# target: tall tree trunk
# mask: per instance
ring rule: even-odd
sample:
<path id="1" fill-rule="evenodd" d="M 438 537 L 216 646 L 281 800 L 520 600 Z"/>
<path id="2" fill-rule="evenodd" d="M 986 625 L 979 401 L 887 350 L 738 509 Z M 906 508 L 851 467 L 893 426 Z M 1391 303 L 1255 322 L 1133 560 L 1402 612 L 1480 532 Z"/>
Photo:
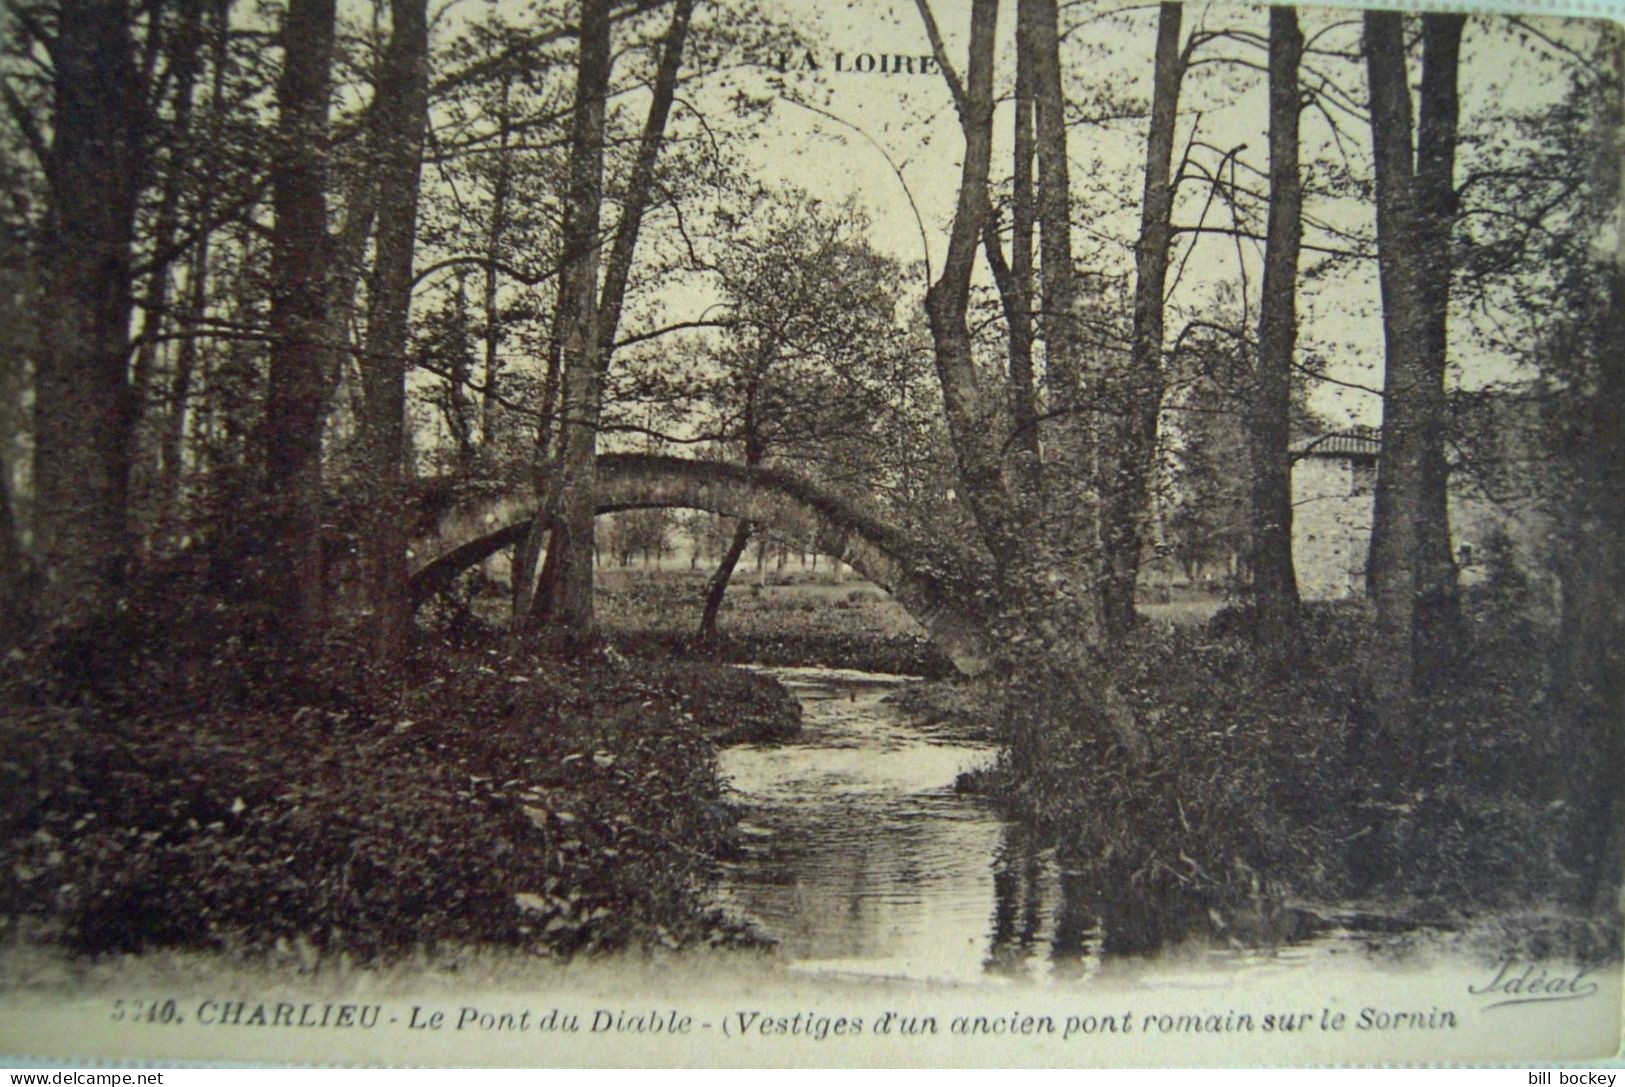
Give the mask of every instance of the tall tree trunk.
<path id="1" fill-rule="evenodd" d="M 1060 590 L 1065 575 L 1031 520 L 1022 517 L 1004 482 L 992 418 L 978 385 L 966 318 L 974 259 L 989 210 L 987 187 L 991 148 L 993 105 L 992 84 L 997 0 L 974 0 L 971 11 L 970 50 L 959 115 L 966 145 L 955 212 L 941 275 L 927 292 L 926 307 L 949 435 L 956 457 L 959 482 L 981 538 L 994 563 L 1000 597 L 996 622 L 1008 637 L 1010 651 L 1004 665 L 1026 676 L 1028 693 L 1012 749 L 1019 760 L 1041 759 L 1048 739 L 1043 729 L 1055 723 L 1046 707 L 1066 706 L 1075 726 L 1086 733 L 1114 732 L 1134 758 L 1144 756 L 1144 745 L 1125 701 L 1109 683 L 1101 683 L 1095 653 L 1101 632 L 1091 623 L 1097 611 Z M 1040 156 L 1045 142 L 1042 118 L 1044 75 L 1038 71 Z"/>
<path id="2" fill-rule="evenodd" d="M 1287 645 L 1298 616 L 1299 600 L 1293 562 L 1290 433 L 1291 374 L 1297 333 L 1296 288 L 1302 229 L 1303 192 L 1299 169 L 1299 121 L 1302 102 L 1298 73 L 1304 44 L 1295 8 L 1280 6 L 1270 8 L 1269 71 L 1270 194 L 1255 378 L 1245 413 L 1251 468 L 1250 505 L 1250 568 L 1257 637 L 1272 644 Z"/>
<path id="3" fill-rule="evenodd" d="M 1618 241 L 1609 279 L 1611 336 L 1596 396 L 1600 408 L 1596 422 L 1594 514 L 1579 552 L 1588 565 L 1594 591 L 1574 603 L 1583 618 L 1569 628 L 1577 635 L 1568 644 L 1583 669 L 1572 691 L 1583 692 L 1582 740 L 1595 755 L 1596 777 L 1582 800 L 1590 810 L 1584 823 L 1595 837 L 1588 876 L 1588 897 L 1596 908 L 1617 907 L 1625 868 L 1625 240 Z"/>
<path id="4" fill-rule="evenodd" d="M 283 31 L 284 66 L 277 93 L 280 118 L 272 164 L 271 344 L 264 440 L 264 475 L 269 514 L 262 527 L 267 547 L 264 599 L 275 604 L 286 632 L 299 641 L 313 637 L 323 618 L 323 573 L 321 551 L 322 435 L 326 382 L 330 246 L 326 227 L 330 75 L 335 26 L 335 0 L 289 0 Z"/>
<path id="5" fill-rule="evenodd" d="M 173 249 L 178 226 L 182 181 L 192 173 L 191 124 L 194 88 L 202 61 L 203 0 L 186 0 L 181 6 L 181 27 L 171 62 L 174 114 L 169 151 L 163 172 L 163 186 L 153 230 L 153 251 L 161 255 Z M 131 464 L 137 479 L 137 504 L 152 520 L 153 527 L 161 524 L 163 490 L 154 493 L 154 454 L 160 454 L 162 448 L 149 446 L 143 457 L 143 423 L 153 402 L 161 332 L 169 320 L 168 308 L 172 260 L 158 259 L 149 273 L 144 313 L 141 322 L 132 377 L 135 418 L 132 428 Z"/>
<path id="6" fill-rule="evenodd" d="M 188 271 L 187 300 L 178 319 L 183 336 L 178 347 L 159 438 L 158 461 L 159 482 L 158 515 L 159 539 L 172 540 L 179 511 L 182 453 L 190 395 L 197 369 L 200 337 L 197 328 L 204 315 L 208 295 L 210 232 L 204 231 L 197 237 Z M 212 142 L 220 137 L 229 53 L 231 0 L 212 0 L 214 25 L 212 29 L 210 109 L 206 137 Z M 196 215 L 201 222 L 212 214 L 214 192 L 207 188 L 200 197 Z"/>
<path id="7" fill-rule="evenodd" d="M 50 188 L 49 233 L 44 255 L 43 338 L 36 376 L 35 527 L 45 580 L 41 605 L 47 620 L 78 625 L 111 614 L 129 556 L 127 513 L 134 406 L 127 377 L 134 220 L 145 171 L 143 148 L 146 120 L 135 60 L 128 4 L 122 0 L 62 0 L 53 54 L 55 75 L 52 142 L 44 164 Z"/>
<path id="8" fill-rule="evenodd" d="M 31 596 L 27 591 L 27 560 L 22 548 L 11 498 L 11 475 L 9 466 L 0 457 L 0 652 L 7 651 L 23 639 L 32 626 L 33 617 L 30 613 Z"/>
<path id="9" fill-rule="evenodd" d="M 491 215 L 486 238 L 486 265 L 484 271 L 483 305 L 485 322 L 484 335 L 484 370 L 481 400 L 481 447 L 491 449 L 495 429 L 497 381 L 500 370 L 501 329 L 498 308 L 500 277 L 498 268 L 506 223 L 510 173 L 508 146 L 510 131 L 509 97 L 512 77 L 505 73 L 502 78 L 498 115 L 498 143 L 495 175 L 493 182 Z"/>
<path id="10" fill-rule="evenodd" d="M 1008 331 L 1008 361 L 1005 389 L 1013 434 L 1005 442 L 1014 489 L 1010 499 L 1022 508 L 1019 516 L 1030 517 L 1037 507 L 1042 479 L 1041 450 L 1033 360 L 1034 316 L 1033 242 L 1038 202 L 1044 198 L 1035 188 L 1033 170 L 1037 140 L 1035 134 L 1036 64 L 1034 57 L 1040 37 L 1038 4 L 1025 0 L 1018 6 L 1016 91 L 1013 129 L 1012 254 L 1007 261 L 999 234 L 998 219 L 990 204 L 984 209 L 979 226 L 981 242 L 997 288 Z M 959 78 L 927 0 L 915 0 L 936 60 L 943 73 L 963 130 L 971 119 L 968 90 Z M 1051 209 L 1066 206 L 1065 125 L 1051 125 L 1045 134 L 1060 138 L 1060 150 L 1050 147 L 1046 161 L 1052 169 L 1060 161 L 1059 200 L 1051 191 Z M 1059 53 L 1054 5 L 1049 5 L 1051 54 Z M 1058 101 L 1059 66 L 1057 54 L 1051 58 L 1052 85 L 1047 90 Z M 990 200 L 984 177 L 982 198 Z M 1059 369 L 1070 374 L 1064 359 Z"/>
<path id="11" fill-rule="evenodd" d="M 188 275 L 188 296 L 179 321 L 183 337 L 177 351 L 174 371 L 167 394 L 167 408 L 163 418 L 158 450 L 160 538 L 172 535 L 179 509 L 182 453 L 181 449 L 186 428 L 187 407 L 198 358 L 199 323 L 203 315 L 207 297 L 209 239 L 206 233 L 197 240 Z"/>
<path id="12" fill-rule="evenodd" d="M 581 231 L 575 212 L 591 218 L 591 282 L 574 285 L 583 308 L 572 302 L 572 320 L 564 326 L 563 355 L 564 388 L 558 502 L 561 513 L 549 541 L 549 566 L 557 558 L 555 578 L 543 577 L 536 603 L 538 612 L 582 637 L 592 634 L 592 543 L 596 507 L 592 469 L 603 388 L 613 350 L 642 222 L 653 192 L 655 172 L 675 91 L 695 0 L 677 0 L 662 48 L 650 104 L 604 274 L 602 294 L 597 293 L 597 231 L 602 204 L 603 100 L 597 101 L 597 176 L 590 203 L 573 198 L 566 222 Z M 607 57 L 608 19 L 604 14 L 604 47 Z M 607 88 L 608 60 L 604 60 L 602 78 Z M 583 49 L 587 46 L 584 14 Z"/>
<path id="13" fill-rule="evenodd" d="M 361 429 L 367 476 L 369 529 L 362 544 L 366 589 L 372 611 L 373 659 L 386 667 L 398 663 L 405 651 L 410 625 L 410 596 L 407 583 L 407 528 L 399 513 L 404 504 L 406 342 L 423 142 L 427 116 L 428 37 L 426 0 L 391 0 L 392 31 L 382 64 L 378 100 L 374 103 L 378 199 L 376 259 L 370 286 L 367 332 L 362 371 L 366 396 Z"/>
<path id="14" fill-rule="evenodd" d="M 456 452 L 455 461 L 457 471 L 466 477 L 473 476 L 476 452 L 475 427 L 465 389 L 471 385 L 472 373 L 471 360 L 460 352 L 454 352 L 451 358 L 447 360 L 442 415 L 450 432 Z M 460 270 L 457 276 L 456 311 L 459 322 L 466 321 L 467 305 L 465 276 Z"/>
<path id="15" fill-rule="evenodd" d="M 558 576 L 543 581 L 534 608 L 579 640 L 593 634 L 592 570 L 596 438 L 601 405 L 602 377 L 598 364 L 598 276 L 600 261 L 599 225 L 602 206 L 606 102 L 610 65 L 609 0 L 583 0 L 576 85 L 572 113 L 570 168 L 563 243 L 564 258 L 555 326 L 560 332 L 562 388 L 556 516 L 549 541 L 549 564 L 558 565 Z"/>
<path id="16" fill-rule="evenodd" d="M 1376 626 L 1370 686 L 1378 719 L 1398 730 L 1413 749 L 1402 754 L 1409 766 L 1416 755 L 1412 707 L 1415 661 L 1418 537 L 1422 497 L 1423 421 L 1419 400 L 1428 379 L 1423 277 L 1427 273 L 1412 243 L 1420 239 L 1411 143 L 1412 113 L 1407 83 L 1402 16 L 1396 12 L 1367 11 L 1364 17 L 1376 183 L 1378 260 L 1385 342 L 1384 405 L 1369 568 L 1370 590 L 1376 605 Z"/>
<path id="17" fill-rule="evenodd" d="M 1594 371 L 1581 371 L 1574 391 L 1584 399 L 1582 413 L 1566 413 L 1559 430 L 1584 435 L 1574 448 L 1572 489 L 1560 507 L 1568 557 L 1563 563 L 1559 635 L 1552 667 L 1553 702 L 1565 708 L 1570 731 L 1564 747 L 1580 754 L 1575 763 L 1591 771 L 1573 775 L 1564 785 L 1570 803 L 1578 813 L 1576 850 L 1585 901 L 1600 915 L 1617 915 L 1625 872 L 1625 233 L 1616 231 L 1611 259 L 1599 256 L 1598 285 L 1606 288 L 1606 303 L 1594 335 Z M 1616 222 L 1625 218 L 1625 170 L 1616 155 L 1607 153 L 1625 120 L 1625 42 L 1616 36 L 1601 50 L 1595 75 L 1607 103 L 1593 123 L 1597 141 L 1590 170 L 1592 184 L 1599 194 L 1612 194 Z"/>
<path id="18" fill-rule="evenodd" d="M 1036 470 L 1041 454 L 1033 356 L 1034 328 L 1034 248 L 1036 213 L 1034 163 L 1036 150 L 1035 119 L 1033 6 L 1030 0 L 1023 0 L 1018 6 L 1015 99 L 1013 125 L 1012 226 L 1009 291 L 1003 293 L 1009 336 L 1009 380 L 1012 422 L 1017 435 L 1014 444 Z M 1064 142 L 1064 126 L 1059 134 Z"/>
<path id="19" fill-rule="evenodd" d="M 1036 218 L 1040 235 L 1041 324 L 1052 418 L 1044 448 L 1053 469 L 1045 473 L 1043 520 L 1029 530 L 1046 536 L 1053 554 L 1054 573 L 1062 574 L 1077 587 L 1073 602 L 1089 611 L 1074 618 L 1087 628 L 1081 635 L 1094 644 L 1101 624 L 1095 589 L 1101 575 L 1099 490 L 1096 481 L 1100 449 L 1097 407 L 1100 366 L 1085 366 L 1071 240 L 1071 191 L 1057 2 L 1053 0 L 1019 0 L 1017 42 L 1030 58 L 1036 134 L 1037 182 Z"/>
<path id="20" fill-rule="evenodd" d="M 1108 409 L 1115 423 L 1109 456 L 1104 457 L 1102 541 L 1106 570 L 1103 586 L 1103 611 L 1109 637 L 1117 637 L 1134 625 L 1136 589 L 1153 473 L 1158 420 L 1163 396 L 1162 355 L 1164 329 L 1164 298 L 1169 261 L 1173 191 L 1171 176 L 1177 109 L 1185 62 L 1179 50 L 1182 4 L 1166 2 L 1160 4 L 1154 62 L 1152 110 L 1146 145 L 1140 231 L 1136 247 L 1136 277 L 1131 352 L 1127 372 L 1114 386 Z"/>
<path id="21" fill-rule="evenodd" d="M 1424 262 L 1420 285 L 1423 292 L 1425 382 L 1419 390 L 1422 472 L 1418 535 L 1418 648 L 1428 656 L 1432 649 L 1447 650 L 1461 635 L 1459 574 L 1451 548 L 1448 503 L 1448 471 L 1444 450 L 1447 429 L 1445 383 L 1448 343 L 1447 324 L 1452 273 L 1452 237 L 1457 214 L 1454 174 L 1459 112 L 1457 88 L 1460 43 L 1466 16 L 1461 14 L 1423 14 L 1423 55 L 1416 143 L 1416 180 L 1419 227 L 1416 258 Z"/>
<path id="22" fill-rule="evenodd" d="M 1564 586 L 1559 655 L 1560 698 L 1572 714 L 1575 748 L 1589 756 L 1593 774 L 1570 785 L 1572 802 L 1582 811 L 1580 853 L 1586 898 L 1599 912 L 1617 910 L 1625 868 L 1625 687 L 1625 239 L 1618 239 L 1608 281 L 1610 335 L 1604 343 L 1589 429 L 1594 439 L 1586 458 L 1582 512 L 1573 543 L 1575 576 Z M 1625 187 L 1621 187 L 1619 208 L 1625 214 Z"/>
<path id="23" fill-rule="evenodd" d="M 357 168 L 346 187 L 343 219 L 331 242 L 331 256 L 328 280 L 324 370 L 326 387 L 323 398 L 324 425 L 345 386 L 354 353 L 352 327 L 355 323 L 357 292 L 364 272 L 366 243 L 372 235 L 379 204 L 379 163 L 370 160 Z M 377 92 L 367 114 L 369 126 L 375 126 L 381 103 Z"/>
<path id="24" fill-rule="evenodd" d="M 1064 408 L 1077 408 L 1084 384 L 1080 356 L 1070 232 L 1070 185 L 1064 98 L 1059 60 L 1059 32 L 1056 0 L 1020 0 L 1017 18 L 1030 49 L 1036 120 L 1038 177 L 1036 215 L 1040 228 L 1040 247 L 1043 300 L 1042 318 L 1046 363 L 1053 392 Z"/>
<path id="25" fill-rule="evenodd" d="M 971 13 L 971 41 L 962 122 L 966 143 L 959 194 L 942 273 L 927 292 L 926 309 L 934 346 L 934 356 L 949 430 L 966 499 L 987 548 L 1001 570 L 1012 564 L 1022 543 L 1022 527 L 1016 523 L 1002 476 L 1000 453 L 991 430 L 992 413 L 984 402 L 971 354 L 971 340 L 966 318 L 975 253 L 988 214 L 987 183 L 991 157 L 992 71 L 998 0 L 974 0 Z"/>

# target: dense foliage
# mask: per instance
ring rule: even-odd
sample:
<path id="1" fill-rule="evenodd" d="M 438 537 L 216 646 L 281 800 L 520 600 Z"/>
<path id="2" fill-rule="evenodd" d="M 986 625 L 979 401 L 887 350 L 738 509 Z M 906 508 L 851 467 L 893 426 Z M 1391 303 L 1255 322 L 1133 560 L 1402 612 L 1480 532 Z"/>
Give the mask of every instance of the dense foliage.
<path id="1" fill-rule="evenodd" d="M 552 952 L 734 939 L 740 932 L 708 907 L 704 893 L 717 860 L 731 850 L 734 813 L 722 799 L 712 742 L 794 732 L 798 708 L 774 683 L 713 665 L 627 663 L 612 653 L 567 662 L 485 645 L 419 644 L 404 691 L 383 698 L 342 644 L 298 665 L 225 634 L 225 623 L 198 617 L 175 638 L 130 626 L 103 640 L 13 656 L 5 676 L 12 710 L 0 716 L 0 787 L 9 799 L 0 818 L 0 866 L 11 875 L 0 898 L 4 928 L 43 923 L 43 933 L 90 952 L 164 946 L 253 949 L 292 944 L 369 956 L 427 946 L 489 943 Z"/>
<path id="2" fill-rule="evenodd" d="M 1360 681 L 1368 648 L 1368 614 L 1356 603 L 1309 610 L 1296 652 L 1287 659 L 1266 660 L 1255 648 L 1246 611 L 1230 608 L 1201 627 L 1142 628 L 1113 667 L 1119 687 L 1130 695 L 1160 757 L 1145 763 L 1068 726 L 1073 709 L 1032 688 L 982 692 L 985 703 L 1010 705 L 1012 728 L 1023 713 L 1041 717 L 1050 741 L 1041 759 L 1015 765 L 1009 760 L 963 784 L 1002 797 L 1059 846 L 1062 866 L 1104 895 L 1138 902 L 1151 941 L 1210 927 L 1227 936 L 1268 924 L 1282 903 L 1360 901 L 1446 922 L 1485 908 L 1584 908 L 1595 892 L 1599 828 L 1589 823 L 1585 801 L 1605 773 L 1549 690 L 1550 632 L 1505 610 L 1515 586 L 1491 585 L 1476 593 L 1471 646 L 1451 672 L 1436 674 L 1421 699 L 1429 736 L 1420 768 L 1398 767 L 1390 733 L 1364 709 Z"/>

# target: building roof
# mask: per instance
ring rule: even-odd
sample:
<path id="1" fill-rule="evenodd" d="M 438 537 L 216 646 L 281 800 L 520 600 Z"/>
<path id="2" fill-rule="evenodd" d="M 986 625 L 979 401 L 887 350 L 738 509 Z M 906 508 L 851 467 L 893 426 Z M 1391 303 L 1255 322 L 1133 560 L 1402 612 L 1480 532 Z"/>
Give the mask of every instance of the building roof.
<path id="1" fill-rule="evenodd" d="M 1371 428 L 1355 428 L 1302 439 L 1292 444 L 1292 452 L 1295 458 L 1310 456 L 1343 457 L 1375 457 L 1379 454 L 1381 445 L 1378 432 Z"/>

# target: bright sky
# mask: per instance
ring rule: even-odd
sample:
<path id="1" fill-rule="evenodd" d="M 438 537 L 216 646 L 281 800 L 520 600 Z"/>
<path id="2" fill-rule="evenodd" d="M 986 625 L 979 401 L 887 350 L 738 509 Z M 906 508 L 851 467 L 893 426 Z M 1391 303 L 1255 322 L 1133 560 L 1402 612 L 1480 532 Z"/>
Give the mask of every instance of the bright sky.
<path id="1" fill-rule="evenodd" d="M 934 270 L 940 263 L 957 188 L 962 141 L 941 76 L 854 71 L 867 65 L 860 55 L 920 57 L 931 50 L 912 0 L 818 4 L 801 0 L 816 31 L 809 35 L 818 72 L 793 78 L 771 124 L 749 148 L 761 175 L 836 201 L 856 193 L 874 215 L 873 244 L 907 261 L 928 254 Z M 1074 231 L 1074 254 L 1093 269 L 1131 276 L 1145 130 L 1143 118 L 1073 127 L 1069 142 L 1074 200 L 1082 202 Z M 1069 94 L 1082 103 L 1114 87 L 1117 98 L 1148 102 L 1156 6 L 1063 5 L 1063 28 L 1076 27 L 1063 48 Z M 1262 192 L 1268 159 L 1263 73 L 1235 65 L 1205 64 L 1193 69 L 1185 83 L 1177 148 L 1183 150 L 1200 113 L 1198 139 L 1214 148 L 1193 153 L 1199 162 L 1217 163 L 1223 150 L 1242 147 L 1238 179 Z M 1353 385 L 1381 385 L 1380 310 L 1372 261 L 1304 288 L 1300 346 L 1329 359 L 1334 376 Z M 1547 102 L 1562 90 L 1561 65 L 1517 48 L 1508 37 L 1474 21 L 1465 36 L 1461 83 L 1464 131 L 1483 108 Z M 1206 235 L 1190 255 L 1170 299 L 1169 337 L 1176 335 L 1184 315 L 1209 306 L 1219 283 L 1241 284 L 1235 240 Z M 1352 51 L 1359 41 L 1358 15 L 1348 10 L 1313 8 L 1300 13 L 1304 32 L 1320 47 Z M 1185 31 L 1237 27 L 1261 36 L 1268 30 L 1264 9 L 1186 4 Z M 1375 396 L 1328 384 L 1316 393 L 1314 404 L 1335 418 L 1375 424 L 1381 408 Z M 1345 232 L 1370 233 L 1370 207 L 1310 198 L 1307 213 Z M 952 59 L 964 66 L 969 5 L 938 0 L 933 4 Z M 1368 175 L 1369 132 L 1362 117 L 1332 109 L 1356 171 Z M 1359 101 L 1365 96 L 1362 64 L 1318 57 L 1313 63 Z M 1317 151 L 1335 155 L 1329 124 L 1316 110 L 1305 110 L 1302 135 L 1306 165 Z M 1510 376 L 1505 361 L 1457 354 L 1463 385 L 1476 385 Z M 1247 242 L 1240 255 L 1248 289 L 1248 324 L 1255 324 L 1263 245 Z M 999 93 L 1011 91 L 1013 3 L 1005 3 L 1000 26 Z M 1183 186 L 1175 223 L 1195 224 L 1210 191 L 1198 178 Z M 995 178 L 1008 175 L 1010 116 L 1007 100 L 996 118 Z M 1206 47 L 1196 58 L 1231 57 L 1262 64 L 1262 48 L 1226 41 Z M 1577 42 L 1596 32 L 1595 24 L 1549 20 L 1542 25 L 1559 38 Z M 1208 209 L 1208 225 L 1231 226 L 1229 209 L 1217 202 Z M 1306 244 L 1345 245 L 1310 228 Z M 806 67 L 805 54 L 790 53 L 792 70 Z M 1263 233 L 1261 211 L 1246 225 Z M 824 112 L 791 103 L 794 97 Z M 1302 267 L 1319 258 L 1306 252 Z M 1228 316 L 1240 320 L 1239 302 Z"/>
<path id="2" fill-rule="evenodd" d="M 750 133 L 739 148 L 765 183 L 798 187 L 832 204 L 855 196 L 871 213 L 872 245 L 908 263 L 926 257 L 938 271 L 957 190 L 963 142 L 941 75 L 896 73 L 901 56 L 915 69 L 931 50 L 914 0 L 775 0 L 776 11 L 805 28 L 809 50 L 783 49 L 791 71 L 769 121 Z M 1070 100 L 1094 114 L 1125 101 L 1142 115 L 1073 126 L 1069 140 L 1075 213 L 1072 245 L 1079 265 L 1131 285 L 1157 5 L 1074 0 L 1062 4 L 1063 66 Z M 1175 162 L 1195 135 L 1191 161 L 1211 167 L 1236 148 L 1237 181 L 1263 194 L 1267 164 L 1265 83 L 1261 67 L 1268 18 L 1264 8 L 1186 3 L 1184 30 L 1243 29 L 1260 45 L 1226 41 L 1204 46 L 1183 88 Z M 1375 424 L 1381 415 L 1379 399 L 1352 386 L 1380 387 L 1382 362 L 1380 312 L 1373 261 L 1361 261 L 1323 278 L 1308 277 L 1323 257 L 1305 250 L 1300 298 L 1300 356 L 1321 359 L 1338 383 L 1321 383 L 1311 402 L 1334 421 Z M 1356 58 L 1360 16 L 1347 7 L 1300 8 L 1300 23 L 1313 46 L 1349 55 L 1311 57 L 1314 68 L 1344 90 L 1350 109 L 1304 110 L 1301 154 L 1308 171 L 1316 157 L 1346 161 L 1357 176 L 1369 176 L 1369 129 L 1358 112 L 1365 95 L 1364 65 Z M 1185 234 L 1175 252 L 1167 325 L 1169 342 L 1191 316 L 1255 326 L 1263 243 L 1208 235 L 1192 248 Z M 1474 20 L 1465 35 L 1461 83 L 1464 132 L 1471 132 L 1485 109 L 1540 105 L 1560 95 L 1565 82 L 1558 54 L 1523 49 L 1485 20 Z M 997 90 L 1004 99 L 995 121 L 994 183 L 1009 173 L 1014 1 L 1001 4 Z M 696 282 L 666 281 L 656 310 L 629 310 L 627 328 L 699 317 L 717 300 L 711 288 Z M 1189 225 L 1232 226 L 1231 211 L 1198 176 L 1182 185 L 1174 222 Z M 1372 230 L 1370 205 L 1309 196 L 1306 214 L 1338 231 L 1368 236 Z M 1451 348 L 1460 384 L 1471 386 L 1514 376 L 1506 360 L 1474 354 L 1459 335 Z M 933 7 L 956 68 L 964 65 L 969 5 L 965 0 L 933 0 Z M 1559 40 L 1582 44 L 1597 32 L 1597 23 L 1543 19 L 1542 30 Z M 721 116 L 728 89 L 718 80 L 684 88 L 695 105 Z M 769 46 L 765 55 L 737 58 L 760 68 L 742 77 L 748 88 L 764 92 L 779 50 Z M 1352 243 L 1310 226 L 1305 244 L 1347 247 Z M 1263 234 L 1262 206 L 1247 209 L 1243 226 Z M 1230 286 L 1228 309 L 1215 311 L 1215 292 Z M 642 97 L 634 92 L 624 106 L 641 116 Z M 659 225 L 651 222 L 644 251 L 657 244 Z M 471 0 L 451 0 L 458 12 L 471 10 Z M 1327 117 L 1341 128 L 1339 149 Z"/>

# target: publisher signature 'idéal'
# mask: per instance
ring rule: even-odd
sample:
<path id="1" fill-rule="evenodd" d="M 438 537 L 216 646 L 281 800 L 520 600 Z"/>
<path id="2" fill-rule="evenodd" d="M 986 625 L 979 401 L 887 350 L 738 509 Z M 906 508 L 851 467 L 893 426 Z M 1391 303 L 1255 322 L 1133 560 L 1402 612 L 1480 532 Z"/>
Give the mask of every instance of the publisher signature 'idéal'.
<path id="1" fill-rule="evenodd" d="M 1469 985 L 1468 990 L 1472 995 L 1498 997 L 1496 1001 L 1485 1006 L 1483 1010 L 1529 1003 L 1567 1001 L 1589 997 L 1599 990 L 1599 982 L 1589 979 L 1592 967 L 1580 967 L 1569 970 L 1554 969 L 1534 963 L 1509 959 L 1500 964 L 1493 979 L 1484 985 Z"/>

